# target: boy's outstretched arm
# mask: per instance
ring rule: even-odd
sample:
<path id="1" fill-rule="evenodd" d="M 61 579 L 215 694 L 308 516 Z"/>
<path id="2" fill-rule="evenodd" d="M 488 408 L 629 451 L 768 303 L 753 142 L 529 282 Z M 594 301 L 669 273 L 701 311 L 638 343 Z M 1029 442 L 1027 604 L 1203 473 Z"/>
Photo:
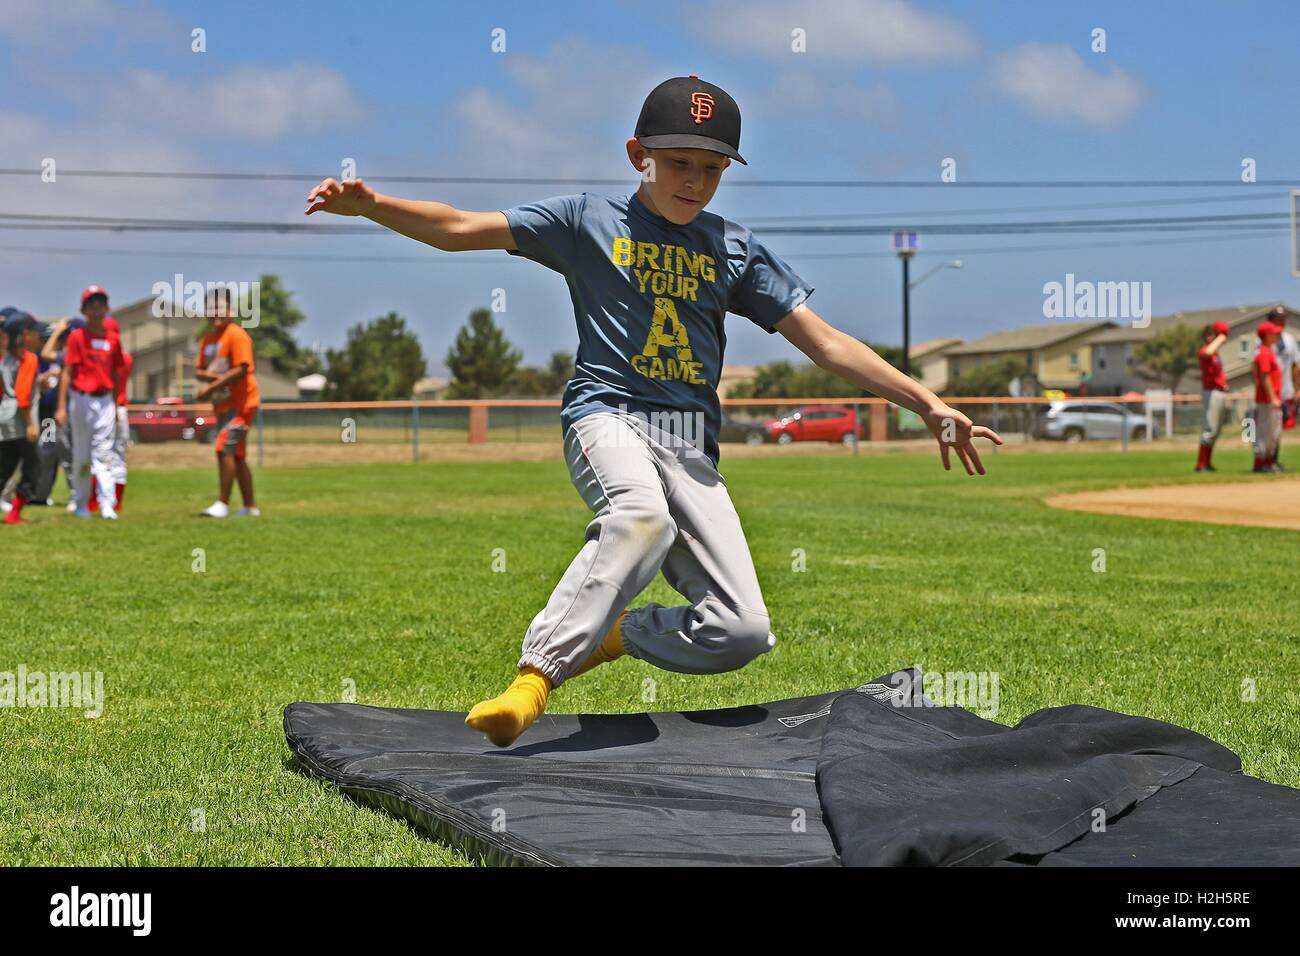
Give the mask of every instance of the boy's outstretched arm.
<path id="1" fill-rule="evenodd" d="M 921 416 L 934 437 L 939 441 L 944 469 L 950 469 L 949 450 L 955 451 L 969 475 L 985 474 L 985 469 L 972 438 L 986 438 L 1000 445 L 1003 441 L 992 429 L 972 424 L 967 416 L 946 404 L 925 386 L 897 370 L 862 342 L 832 327 L 805 305 L 801 305 L 776 323 L 774 328 L 820 367 L 889 401 L 911 410 Z"/>
<path id="2" fill-rule="evenodd" d="M 515 244 L 505 216 L 502 212 L 476 212 L 460 210 L 440 202 L 407 200 L 378 193 L 358 179 L 339 181 L 327 178 L 309 192 L 305 214 L 324 212 L 348 216 L 362 216 L 403 235 L 445 251 L 491 250 L 514 250 Z"/>

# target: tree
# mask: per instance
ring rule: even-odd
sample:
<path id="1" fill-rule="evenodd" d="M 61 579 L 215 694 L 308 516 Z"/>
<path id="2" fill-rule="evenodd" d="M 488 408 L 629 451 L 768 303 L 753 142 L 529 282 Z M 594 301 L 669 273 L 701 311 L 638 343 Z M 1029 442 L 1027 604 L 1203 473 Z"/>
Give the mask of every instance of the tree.
<path id="1" fill-rule="evenodd" d="M 575 362 L 574 357 L 571 353 L 563 352 L 554 352 L 551 356 L 547 366 L 543 371 L 542 376 L 548 394 L 558 394 L 562 392 L 575 373 Z"/>
<path id="2" fill-rule="evenodd" d="M 412 396 L 416 382 L 425 374 L 425 360 L 417 338 L 407 327 L 404 319 L 394 311 L 370 322 L 356 325 L 348 330 L 346 342 L 342 350 L 327 350 L 328 373 L 324 399 L 335 401 L 367 401 L 405 399 Z"/>
<path id="3" fill-rule="evenodd" d="M 1144 374 L 1160 382 L 1172 391 L 1177 389 L 1178 383 L 1188 371 L 1197 366 L 1197 353 L 1202 342 L 1200 330 L 1195 325 L 1179 323 L 1143 342 L 1137 347 L 1134 358 Z"/>
<path id="4" fill-rule="evenodd" d="M 552 354 L 546 366 L 540 367 L 527 366 L 516 369 L 504 387 L 502 397 L 555 397 L 561 395 L 574 370 L 573 355 L 565 352 L 557 352 Z"/>
<path id="5" fill-rule="evenodd" d="M 522 398 L 542 397 L 548 394 L 547 384 L 543 379 L 542 371 L 536 367 L 526 366 L 516 369 L 497 397 Z"/>
<path id="6" fill-rule="evenodd" d="M 477 309 L 471 313 L 467 325 L 460 330 L 453 346 L 447 353 L 446 364 L 454 376 L 446 394 L 450 399 L 472 399 L 493 397 L 506 387 L 520 365 L 521 353 L 511 345 L 501 329 L 496 325 L 489 310 Z"/>
<path id="7" fill-rule="evenodd" d="M 801 397 L 849 398 L 870 395 L 870 392 L 812 363 L 794 364 L 787 360 L 777 360 L 757 367 L 755 376 L 751 381 L 734 386 L 728 393 L 727 398 L 778 398 Z M 866 344 L 897 369 L 901 361 L 902 347 Z"/>
<path id="8" fill-rule="evenodd" d="M 1023 378 L 1031 373 L 1024 360 L 1005 358 L 982 364 L 967 371 L 963 371 L 959 377 L 950 380 L 944 393 L 948 395 L 996 397 L 1009 395 L 1009 384 L 1014 379 Z"/>
<path id="9" fill-rule="evenodd" d="M 305 315 L 293 304 L 291 292 L 284 288 L 276 274 L 263 274 L 260 279 L 259 318 L 258 325 L 250 330 L 259 362 L 269 362 L 276 371 L 294 378 L 320 371 L 320 359 L 312 352 L 299 346 L 292 330 L 306 320 Z"/>

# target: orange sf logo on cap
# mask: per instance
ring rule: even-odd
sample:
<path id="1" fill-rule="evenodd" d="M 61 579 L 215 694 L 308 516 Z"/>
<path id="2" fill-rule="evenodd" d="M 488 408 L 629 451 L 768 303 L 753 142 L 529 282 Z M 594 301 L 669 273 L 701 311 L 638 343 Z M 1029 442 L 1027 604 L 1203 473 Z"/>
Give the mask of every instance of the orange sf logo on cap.
<path id="1" fill-rule="evenodd" d="M 714 104 L 714 100 L 710 93 L 702 91 L 698 91 L 691 94 L 691 114 L 696 124 L 700 124 L 704 121 L 712 117 Z"/>

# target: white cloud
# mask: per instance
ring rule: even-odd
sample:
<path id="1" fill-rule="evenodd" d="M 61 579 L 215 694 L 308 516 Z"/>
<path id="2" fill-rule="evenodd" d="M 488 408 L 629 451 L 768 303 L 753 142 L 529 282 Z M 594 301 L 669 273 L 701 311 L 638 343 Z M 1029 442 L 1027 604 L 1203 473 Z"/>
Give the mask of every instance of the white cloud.
<path id="1" fill-rule="evenodd" d="M 127 3 L 120 0 L 47 0 L 41 3 L 30 0 L 0 0 L 0 23 L 4 24 L 4 37 L 9 42 L 38 50 L 66 52 L 89 45 L 122 44 L 172 39 L 182 48 L 188 49 L 190 44 L 189 28 L 183 28 L 178 21 L 147 3 Z"/>
<path id="2" fill-rule="evenodd" d="M 972 31 L 953 18 L 921 10 L 905 0 L 798 0 L 789 3 L 776 0 L 715 0 L 688 18 L 688 23 L 699 35 L 729 50 L 775 58 L 793 57 L 886 63 L 960 60 L 972 56 L 980 47 Z M 792 30 L 805 30 L 807 52 L 792 54 Z"/>
<path id="3" fill-rule="evenodd" d="M 836 119 L 879 128 L 891 128 L 898 125 L 901 111 L 895 92 L 883 81 L 862 86 L 846 78 L 817 79 L 806 73 L 785 71 L 777 76 L 769 88 L 754 99 L 755 112 L 771 116 L 788 118 L 792 115 L 810 114 L 823 119 L 827 114 Z"/>
<path id="4" fill-rule="evenodd" d="M 66 124 L 14 112 L 0 111 L 0 142 L 7 142 L 10 167 L 32 169 L 31 176 L 0 176 L 0 208 L 7 212 L 69 215 L 180 218 L 269 218 L 268 196 L 275 193 L 276 184 L 258 183 L 241 184 L 236 188 L 218 181 L 87 177 L 58 174 L 52 184 L 40 181 L 41 161 L 53 158 L 56 172 L 84 168 L 115 170 L 144 169 L 202 169 L 208 166 L 201 150 L 184 145 L 165 127 L 155 130 L 109 118 Z M 77 232 L 35 231 L 25 234 L 47 243 L 55 237 L 65 241 Z M 7 231 L 4 236 L 10 239 L 21 233 Z"/>
<path id="5" fill-rule="evenodd" d="M 1090 125 L 1108 127 L 1122 124 L 1137 111 L 1147 92 L 1140 81 L 1122 69 L 1112 66 L 1104 71 L 1092 69 L 1074 49 L 1064 44 L 1029 43 L 1001 54 L 995 58 L 992 70 L 993 81 L 1001 92 L 1019 101 L 1034 115 L 1045 117 L 1064 117 L 1079 120 Z"/>
<path id="6" fill-rule="evenodd" d="M 130 68 L 99 76 L 84 74 L 55 76 L 52 85 L 89 115 L 135 120 L 153 129 L 171 128 L 183 135 L 226 135 L 254 141 L 266 141 L 289 135 L 355 125 L 363 120 L 367 110 L 353 93 L 346 78 L 333 69 L 315 64 L 294 64 L 282 66 L 240 66 L 202 81 L 190 82 L 142 68 Z"/>
<path id="7" fill-rule="evenodd" d="M 454 103 L 455 126 L 449 130 L 455 144 L 446 160 L 448 166 L 477 170 L 486 175 L 541 175 L 564 178 L 588 175 L 636 175 L 625 158 L 622 143 L 632 135 L 643 99 L 656 84 L 677 73 L 660 65 L 635 48 L 611 46 L 575 39 L 552 45 L 541 58 L 519 53 L 502 54 L 502 67 L 516 86 L 502 94 L 477 86 L 462 92 Z"/>

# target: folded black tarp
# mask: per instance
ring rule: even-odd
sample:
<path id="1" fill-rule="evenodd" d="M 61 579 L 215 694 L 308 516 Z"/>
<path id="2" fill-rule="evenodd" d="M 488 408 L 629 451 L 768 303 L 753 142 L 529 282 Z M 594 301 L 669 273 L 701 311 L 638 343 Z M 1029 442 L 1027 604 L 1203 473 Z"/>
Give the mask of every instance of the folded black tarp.
<path id="1" fill-rule="evenodd" d="M 1203 736 L 1161 722 L 1078 706 L 1039 711 L 1012 728 L 925 700 L 914 672 L 897 672 L 853 690 L 714 711 L 620 715 L 546 715 L 511 748 L 498 751 L 463 724 L 463 714 L 339 704 L 292 703 L 284 714 L 285 737 L 304 769 L 336 784 L 350 797 L 408 820 L 422 830 L 490 863 L 536 865 L 824 865 L 845 864 L 1159 865 L 1300 864 L 1300 792 L 1243 776 L 1236 755 Z"/>
<path id="2" fill-rule="evenodd" d="M 922 697 L 882 699 L 848 693 L 837 698 L 828 719 L 817 773 L 824 816 L 845 865 L 983 865 L 1300 866 L 1300 791 L 1244 776 L 1236 754 L 1200 734 L 1160 721 L 1076 705 L 1039 710 L 1011 728 L 981 718 L 960 708 L 927 706 Z"/>

